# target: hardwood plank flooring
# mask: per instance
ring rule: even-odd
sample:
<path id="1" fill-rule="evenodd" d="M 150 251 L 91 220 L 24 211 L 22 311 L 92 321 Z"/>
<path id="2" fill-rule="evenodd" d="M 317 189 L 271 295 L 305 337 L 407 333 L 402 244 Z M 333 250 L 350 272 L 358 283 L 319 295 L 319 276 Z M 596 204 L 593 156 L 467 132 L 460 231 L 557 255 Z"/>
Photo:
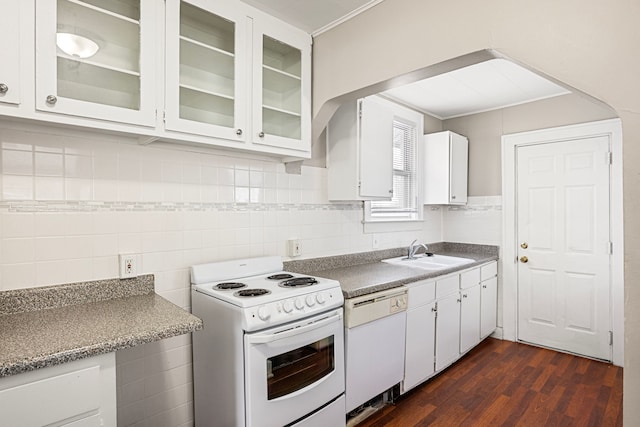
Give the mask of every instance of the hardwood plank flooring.
<path id="1" fill-rule="evenodd" d="M 466 426 L 572 426 L 622 426 L 622 368 L 609 364 L 524 344 L 498 340 L 489 338 L 483 342 L 445 371 L 400 397 L 394 405 L 389 405 L 361 422 L 357 427 Z"/>

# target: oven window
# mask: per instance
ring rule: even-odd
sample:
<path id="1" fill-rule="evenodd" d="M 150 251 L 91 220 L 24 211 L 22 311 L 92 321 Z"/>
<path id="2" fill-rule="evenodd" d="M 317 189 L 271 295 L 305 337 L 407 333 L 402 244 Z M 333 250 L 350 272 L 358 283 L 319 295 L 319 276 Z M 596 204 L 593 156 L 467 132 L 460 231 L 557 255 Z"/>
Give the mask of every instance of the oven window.
<path id="1" fill-rule="evenodd" d="M 334 351 L 334 337 L 331 336 L 285 353 L 267 359 L 267 373 L 268 401 L 294 392 L 314 383 L 332 372 L 335 368 Z"/>

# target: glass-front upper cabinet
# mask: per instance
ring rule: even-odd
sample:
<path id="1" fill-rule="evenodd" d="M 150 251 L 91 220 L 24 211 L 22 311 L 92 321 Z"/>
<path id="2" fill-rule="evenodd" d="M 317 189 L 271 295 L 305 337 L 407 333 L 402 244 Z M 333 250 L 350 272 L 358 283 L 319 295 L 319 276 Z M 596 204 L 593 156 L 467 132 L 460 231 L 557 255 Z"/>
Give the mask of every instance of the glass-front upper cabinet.
<path id="1" fill-rule="evenodd" d="M 21 43 L 20 34 L 21 2 L 12 1 L 3 3 L 3 22 L 0 26 L 0 45 L 2 48 L 2 61 L 0 67 L 0 103 L 15 104 L 20 104 L 20 71 L 21 59 L 20 55 Z"/>
<path id="2" fill-rule="evenodd" d="M 155 10 L 157 4 L 156 0 L 37 0 L 36 8 L 36 108 L 40 110 L 118 122 L 154 126 L 155 122 L 154 53 L 156 46 Z"/>
<path id="3" fill-rule="evenodd" d="M 166 118 L 166 129 L 241 141 L 246 141 L 246 125 L 247 71 L 246 58 L 246 15 L 232 2 L 215 2 L 215 12 L 211 11 L 212 3 L 199 0 L 182 1 L 178 0 L 167 0 L 166 23 Z"/>
<path id="4" fill-rule="evenodd" d="M 268 27 L 263 24 L 254 22 L 253 86 L 254 90 L 253 121 L 254 125 L 252 142 L 296 150 L 310 150 L 311 90 L 310 86 L 311 44 L 309 36 L 298 31 L 290 31 L 286 27 L 274 25 Z"/>

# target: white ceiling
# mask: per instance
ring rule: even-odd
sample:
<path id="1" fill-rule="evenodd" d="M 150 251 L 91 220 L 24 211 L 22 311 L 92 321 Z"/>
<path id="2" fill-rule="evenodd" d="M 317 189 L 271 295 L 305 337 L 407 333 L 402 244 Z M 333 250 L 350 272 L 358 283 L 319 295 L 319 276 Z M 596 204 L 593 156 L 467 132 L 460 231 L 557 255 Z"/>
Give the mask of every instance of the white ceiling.
<path id="1" fill-rule="evenodd" d="M 295 26 L 313 35 L 323 30 L 347 19 L 379 3 L 384 0 L 241 0 L 246 3 Z"/>
<path id="2" fill-rule="evenodd" d="M 419 81 L 415 83 L 385 91 L 382 95 L 418 110 L 442 119 L 448 119 L 507 107 L 570 93 L 570 91 L 510 61 L 498 58 L 472 65 Z"/>

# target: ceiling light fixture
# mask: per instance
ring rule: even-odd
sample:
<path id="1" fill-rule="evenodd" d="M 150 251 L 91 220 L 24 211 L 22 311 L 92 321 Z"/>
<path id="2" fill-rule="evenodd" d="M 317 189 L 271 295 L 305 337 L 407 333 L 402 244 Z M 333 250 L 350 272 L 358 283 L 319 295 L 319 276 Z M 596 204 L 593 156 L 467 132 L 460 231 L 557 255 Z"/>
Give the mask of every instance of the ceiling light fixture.
<path id="1" fill-rule="evenodd" d="M 96 54 L 99 49 L 99 47 L 97 43 L 90 39 L 85 37 L 70 33 L 56 33 L 56 45 L 65 53 L 72 56 L 84 59 L 88 58 Z"/>

